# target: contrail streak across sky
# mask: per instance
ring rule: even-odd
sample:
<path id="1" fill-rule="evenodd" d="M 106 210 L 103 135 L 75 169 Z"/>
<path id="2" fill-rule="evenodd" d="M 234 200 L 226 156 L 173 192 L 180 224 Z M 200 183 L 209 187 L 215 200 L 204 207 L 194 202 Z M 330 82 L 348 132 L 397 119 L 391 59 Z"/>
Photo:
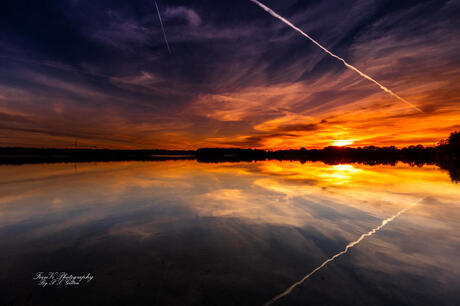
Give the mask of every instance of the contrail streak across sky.
<path id="1" fill-rule="evenodd" d="M 280 294 L 276 296 L 264 304 L 264 306 L 268 306 L 271 305 L 283 297 L 289 294 L 297 287 L 303 283 L 314 274 L 320 270 L 338 257 L 347 253 L 349 249 L 355 246 L 361 242 L 364 238 L 371 236 L 381 229 L 387 224 L 395 219 L 405 212 L 419 203 L 423 198 L 421 198 L 414 203 L 401 210 L 394 215 L 382 221 L 382 223 L 377 227 L 371 230 L 367 233 L 362 235 L 356 240 L 347 244 L 344 250 L 336 254 L 325 261 L 311 272 L 305 276 L 300 280 L 292 285 L 286 290 Z"/>
<path id="2" fill-rule="evenodd" d="M 154 0 L 155 5 L 158 15 L 158 16 L 160 23 L 164 39 L 169 53 L 171 54 L 171 51 L 169 45 L 164 28 L 164 27 L 161 16 L 158 5 L 156 0 Z"/>
<path id="3" fill-rule="evenodd" d="M 283 17 L 278 14 L 270 8 L 256 0 L 249 0 L 259 6 L 271 15 L 276 18 L 280 20 L 307 38 L 320 48 L 325 52 L 331 56 L 342 62 L 348 68 L 354 71 L 366 79 L 372 82 L 378 86 L 384 91 L 421 113 L 424 113 L 421 109 L 411 103 L 398 95 L 368 75 L 360 71 L 359 69 L 348 63 L 342 58 L 334 54 L 327 49 L 307 34 L 289 21 Z"/>

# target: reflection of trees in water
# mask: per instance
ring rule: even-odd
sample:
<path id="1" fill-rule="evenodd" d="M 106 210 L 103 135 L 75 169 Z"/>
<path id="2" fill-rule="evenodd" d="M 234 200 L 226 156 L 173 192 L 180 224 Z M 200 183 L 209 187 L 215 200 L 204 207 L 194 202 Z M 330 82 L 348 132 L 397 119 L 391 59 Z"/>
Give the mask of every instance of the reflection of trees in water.
<path id="1" fill-rule="evenodd" d="M 437 153 L 437 163 L 436 163 L 439 167 L 448 171 L 451 178 L 454 182 L 460 182 L 460 131 L 457 131 L 450 134 L 449 139 L 441 141 L 438 147 L 436 147 Z"/>
<path id="2" fill-rule="evenodd" d="M 356 163 L 372 166 L 383 165 L 395 166 L 398 162 L 402 162 L 414 167 L 422 167 L 425 165 L 435 165 L 448 172 L 452 181 L 457 183 L 460 182 L 460 163 L 458 159 L 454 160 L 423 159 L 412 160 L 408 157 L 402 158 L 383 158 L 379 159 L 375 158 L 371 158 L 367 159 L 363 158 L 341 157 L 338 156 L 334 157 L 320 157 L 310 158 L 303 156 L 278 156 L 275 158 L 265 158 L 259 159 L 255 158 L 232 156 L 233 157 L 227 156 L 228 157 L 198 158 L 199 162 L 211 163 L 228 162 L 255 161 L 260 161 L 269 159 L 290 161 L 298 161 L 303 164 L 307 162 L 322 162 L 328 165 L 332 165 Z"/>
<path id="3" fill-rule="evenodd" d="M 442 162 L 435 164 L 444 170 L 447 170 L 453 182 L 457 183 L 460 182 L 460 162 L 457 158 L 457 160 L 447 161 L 440 161 Z"/>

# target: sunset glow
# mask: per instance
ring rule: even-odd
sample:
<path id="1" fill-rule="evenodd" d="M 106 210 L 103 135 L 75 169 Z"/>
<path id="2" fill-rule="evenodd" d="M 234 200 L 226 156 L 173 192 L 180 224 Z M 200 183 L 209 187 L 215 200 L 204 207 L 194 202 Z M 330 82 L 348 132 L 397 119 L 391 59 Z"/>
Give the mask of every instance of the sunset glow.
<path id="1" fill-rule="evenodd" d="M 436 9 L 425 9 L 409 3 L 396 7 L 382 5 L 379 20 L 371 22 L 370 12 L 354 15 L 367 1 L 358 0 L 342 7 L 326 2 L 297 10 L 292 2 L 272 1 L 267 4 L 336 54 L 419 108 L 421 112 L 384 91 L 324 52 L 310 41 L 251 2 L 211 1 L 183 4 L 159 3 L 171 54 L 166 47 L 161 25 L 153 19 L 158 17 L 152 2 L 149 10 L 140 2 L 121 7 L 114 3 L 96 4 L 74 1 L 60 5 L 58 10 L 49 10 L 34 2 L 30 10 L 39 12 L 24 26 L 21 16 L 11 17 L 10 27 L 2 36 L 0 43 L 0 146 L 132 148 L 194 149 L 202 147 L 234 147 L 276 149 L 321 148 L 327 146 L 406 146 L 420 144 L 431 147 L 460 127 L 460 73 L 457 56 L 460 52 L 460 45 L 452 43 L 459 35 L 452 2 L 435 4 Z M 54 31 L 36 31 L 35 24 L 41 24 Z M 87 52 L 74 52 L 82 46 L 87 46 Z M 419 18 L 409 18 L 417 8 Z M 76 12 L 92 11 L 91 17 Z M 54 20 L 65 24 L 49 24 Z M 329 18 L 320 18 L 325 11 Z"/>
<path id="2" fill-rule="evenodd" d="M 354 140 L 336 140 L 332 142 L 333 147 L 334 146 L 337 146 L 342 147 L 340 146 L 345 146 L 353 144 Z"/>
<path id="3" fill-rule="evenodd" d="M 2 247 L 0 287 L 9 293 L 0 297 L 0 305 L 129 305 L 165 305 L 265 305 L 355 305 L 358 301 L 370 305 L 459 305 L 460 195 L 460 0 L 420 0 L 416 1 L 362 0 L 334 1 L 281 0 L 201 1 L 168 0 L 32 1 L 0 1 L 0 243 Z"/>

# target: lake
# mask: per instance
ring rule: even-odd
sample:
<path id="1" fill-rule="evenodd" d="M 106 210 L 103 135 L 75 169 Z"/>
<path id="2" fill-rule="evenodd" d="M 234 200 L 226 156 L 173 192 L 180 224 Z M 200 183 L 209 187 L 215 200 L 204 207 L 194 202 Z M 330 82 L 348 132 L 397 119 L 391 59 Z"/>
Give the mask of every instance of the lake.
<path id="1" fill-rule="evenodd" d="M 192 160 L 150 162 L 70 163 L 0 166 L 0 305 L 303 305 L 460 305 L 460 185 L 452 181 L 448 173 L 435 166 L 412 167 L 401 162 L 394 166 L 350 164 L 327 165 L 321 162 L 275 161 L 224 163 L 202 163 Z M 61 273 L 76 276 L 88 276 L 73 284 L 54 278 Z"/>

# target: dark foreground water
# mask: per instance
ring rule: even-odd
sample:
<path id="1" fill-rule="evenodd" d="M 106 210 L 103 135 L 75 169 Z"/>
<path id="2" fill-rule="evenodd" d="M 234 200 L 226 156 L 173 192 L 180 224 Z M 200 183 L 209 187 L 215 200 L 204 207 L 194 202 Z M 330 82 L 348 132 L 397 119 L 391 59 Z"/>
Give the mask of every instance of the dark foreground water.
<path id="1" fill-rule="evenodd" d="M 0 305 L 262 305 L 281 293 L 336 254 L 341 254 L 272 305 L 460 305 L 460 185 L 451 182 L 448 174 L 433 166 L 414 168 L 401 164 L 395 166 L 327 165 L 320 163 L 278 162 L 203 164 L 192 161 L 128 162 L 6 166 L 0 166 Z M 79 285 L 48 279 L 45 287 L 36 276 L 40 271 L 44 277 L 53 272 L 94 277 L 91 281 L 82 279 Z M 357 242 L 344 253 L 346 244 Z"/>

